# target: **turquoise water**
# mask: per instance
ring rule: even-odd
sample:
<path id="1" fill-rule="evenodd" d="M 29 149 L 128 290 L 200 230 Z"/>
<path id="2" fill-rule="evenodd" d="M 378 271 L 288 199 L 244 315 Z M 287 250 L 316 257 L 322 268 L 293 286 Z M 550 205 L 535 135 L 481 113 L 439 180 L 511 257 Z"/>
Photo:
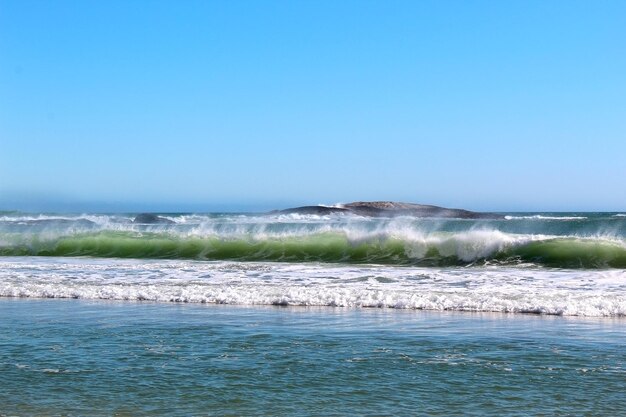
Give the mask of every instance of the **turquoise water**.
<path id="1" fill-rule="evenodd" d="M 307 307 L 235 306 L 170 303 L 0 298 L 0 414 L 33 415 L 460 415 L 625 415 L 626 411 L 626 321 L 622 318 L 590 318 L 491 313 L 466 313 L 408 310 Z"/>

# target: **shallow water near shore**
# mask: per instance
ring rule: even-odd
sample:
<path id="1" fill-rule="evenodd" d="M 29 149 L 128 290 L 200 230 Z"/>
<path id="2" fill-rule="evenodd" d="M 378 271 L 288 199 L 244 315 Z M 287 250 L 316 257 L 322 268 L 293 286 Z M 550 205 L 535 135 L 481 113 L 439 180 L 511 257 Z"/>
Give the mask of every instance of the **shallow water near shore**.
<path id="1" fill-rule="evenodd" d="M 4 299 L 0 301 L 0 413 L 14 415 L 353 415 L 448 415 L 452 414 L 529 415 L 617 415 L 626 413 L 626 351 L 626 320 L 622 318 L 589 318 L 509 314 L 322 307 L 233 306 L 196 304 L 89 300 Z"/>

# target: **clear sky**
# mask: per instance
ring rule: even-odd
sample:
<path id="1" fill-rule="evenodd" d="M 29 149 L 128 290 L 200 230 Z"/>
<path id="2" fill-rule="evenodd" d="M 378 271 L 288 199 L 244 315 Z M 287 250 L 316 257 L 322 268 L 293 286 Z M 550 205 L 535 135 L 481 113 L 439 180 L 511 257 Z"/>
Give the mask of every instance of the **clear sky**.
<path id="1" fill-rule="evenodd" d="M 0 0 L 0 208 L 167 210 L 261 209 L 293 205 L 371 200 L 398 200 L 484 210 L 626 210 L 626 1 L 154 1 L 56 1 Z"/>

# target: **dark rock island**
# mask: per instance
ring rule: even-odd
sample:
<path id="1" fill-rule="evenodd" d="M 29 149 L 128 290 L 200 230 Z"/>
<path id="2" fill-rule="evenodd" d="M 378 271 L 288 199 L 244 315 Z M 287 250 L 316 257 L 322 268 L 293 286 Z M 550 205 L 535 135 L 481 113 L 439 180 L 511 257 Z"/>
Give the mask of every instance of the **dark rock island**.
<path id="1" fill-rule="evenodd" d="M 435 206 L 409 203 L 382 201 L 374 202 L 355 202 L 333 206 L 305 206 L 280 210 L 272 211 L 271 214 L 308 214 L 323 215 L 339 213 L 354 214 L 362 216 L 375 217 L 388 217 L 403 216 L 439 218 L 484 219 L 503 219 L 504 216 L 493 213 L 476 212 L 462 209 L 454 209 Z"/>
<path id="2" fill-rule="evenodd" d="M 175 222 L 166 218 L 157 215 L 152 213 L 142 213 L 137 215 L 133 221 L 133 223 L 138 224 L 174 224 Z"/>

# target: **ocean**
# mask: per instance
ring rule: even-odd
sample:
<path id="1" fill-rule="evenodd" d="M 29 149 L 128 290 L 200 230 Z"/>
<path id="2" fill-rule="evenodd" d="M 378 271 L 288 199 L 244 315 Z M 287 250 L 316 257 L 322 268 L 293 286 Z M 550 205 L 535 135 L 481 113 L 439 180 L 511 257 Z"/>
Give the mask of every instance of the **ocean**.
<path id="1" fill-rule="evenodd" d="M 156 221 L 139 222 L 136 214 L 66 214 L 1 212 L 0 227 L 0 415 L 468 415 L 626 415 L 626 351 L 626 213 L 503 213 L 504 217 L 489 219 L 379 218 L 340 213 L 328 214 L 160 214 Z"/>

